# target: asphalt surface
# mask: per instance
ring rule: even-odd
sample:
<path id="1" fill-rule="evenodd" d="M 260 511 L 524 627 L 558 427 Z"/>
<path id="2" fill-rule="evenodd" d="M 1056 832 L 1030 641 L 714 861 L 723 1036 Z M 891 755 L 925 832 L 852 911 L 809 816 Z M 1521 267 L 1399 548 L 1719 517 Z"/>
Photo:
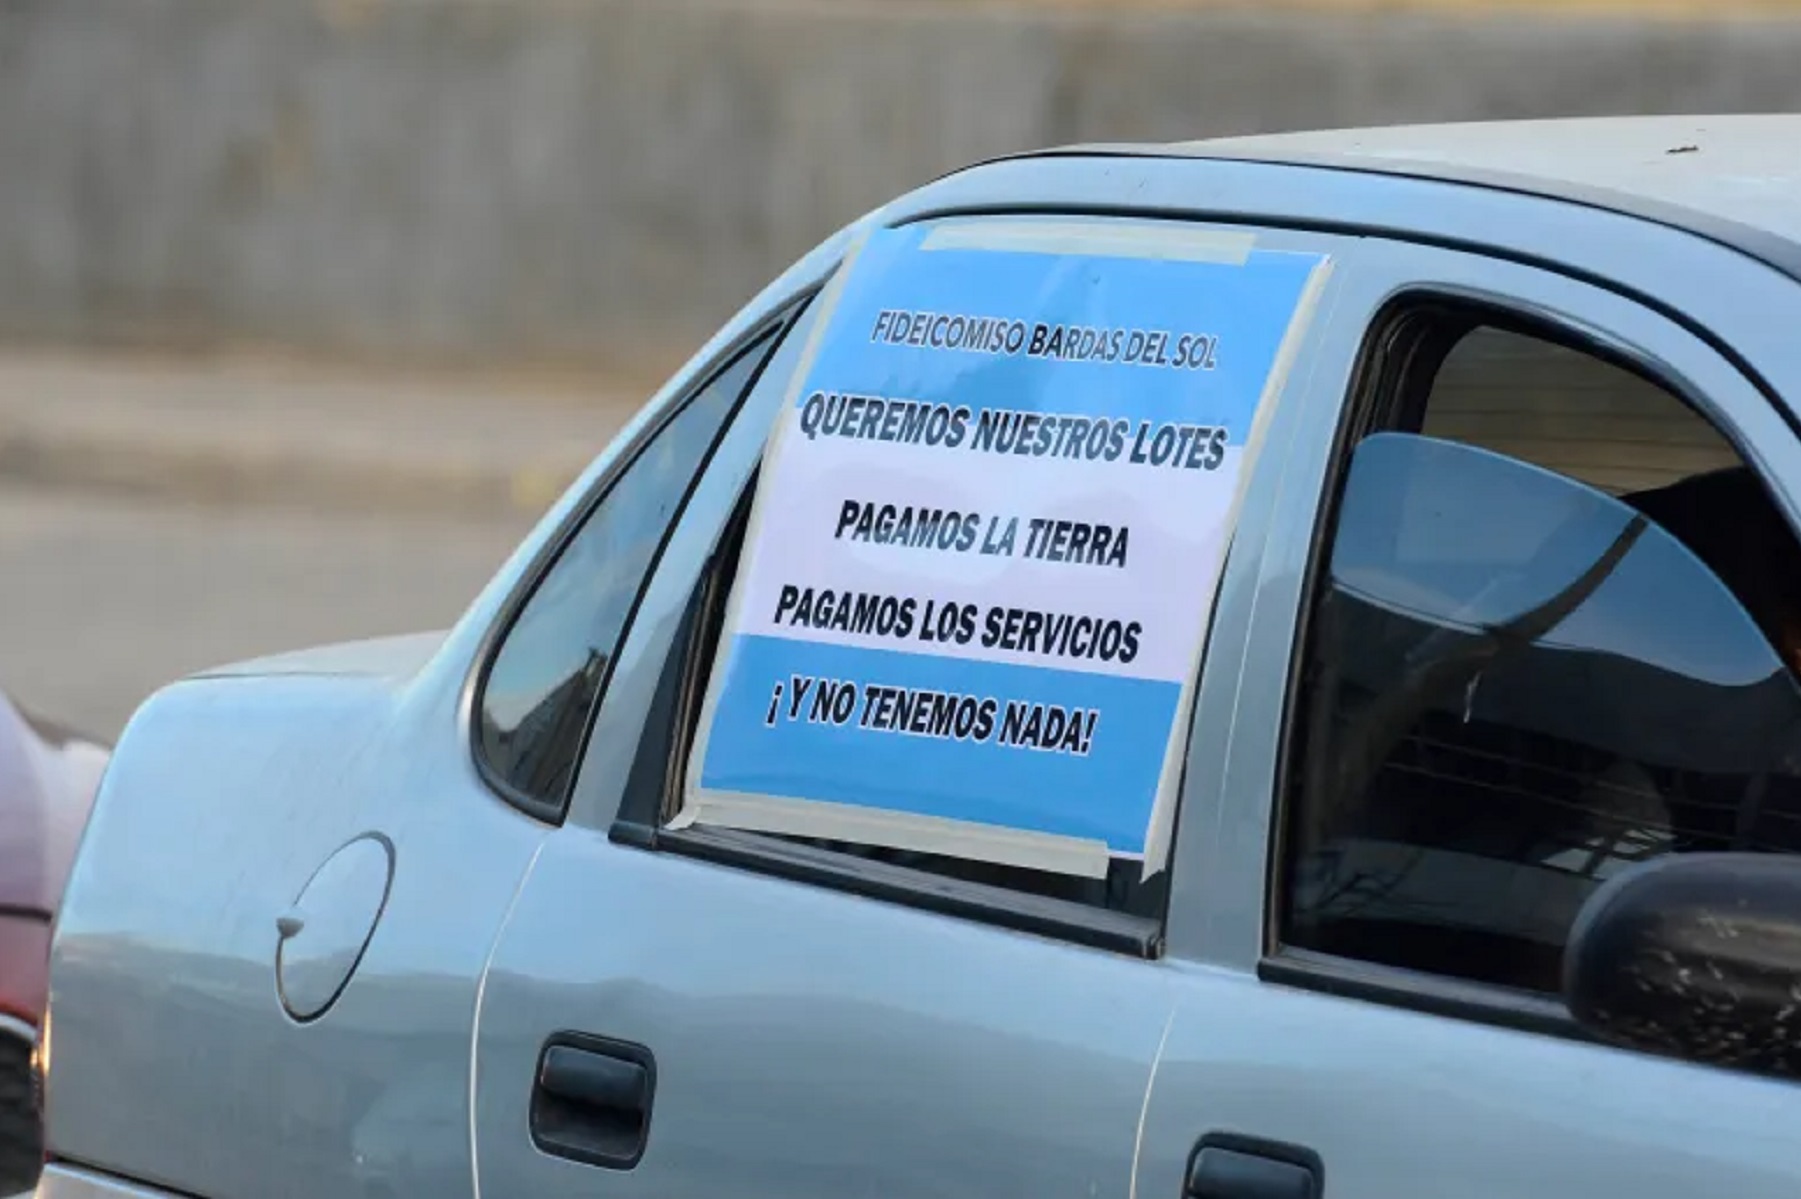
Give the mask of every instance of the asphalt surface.
<path id="1" fill-rule="evenodd" d="M 266 506 L 227 507 L 20 485 L 0 485 L 0 688 L 42 714 L 107 737 L 116 735 L 141 699 L 166 680 L 222 662 L 329 641 L 443 627 L 458 616 L 534 521 L 531 512 L 509 511 L 490 519 L 440 518 L 400 513 L 325 511 Z"/>

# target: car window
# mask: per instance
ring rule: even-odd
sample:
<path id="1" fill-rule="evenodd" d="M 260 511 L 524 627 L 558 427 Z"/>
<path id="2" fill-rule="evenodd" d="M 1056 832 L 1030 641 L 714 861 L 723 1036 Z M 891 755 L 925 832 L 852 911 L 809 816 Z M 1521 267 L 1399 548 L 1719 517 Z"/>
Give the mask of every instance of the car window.
<path id="1" fill-rule="evenodd" d="M 821 305 L 827 315 L 692 611 L 682 677 L 663 680 L 684 743 L 649 736 L 633 796 L 659 788 L 659 809 L 619 837 L 1137 953 L 1158 953 L 1191 707 L 1240 498 L 1258 460 L 1261 408 L 1279 397 L 1329 272 L 1317 242 L 1157 221 L 948 218 L 871 233 Z"/>
<path id="2" fill-rule="evenodd" d="M 540 809 L 560 809 L 568 793 L 588 720 L 653 559 L 703 461 L 776 341 L 769 333 L 729 361 L 643 443 L 559 553 L 505 634 L 481 687 L 478 704 L 477 752 L 487 774 L 510 798 Z"/>
<path id="3" fill-rule="evenodd" d="M 1420 432 L 1483 447 L 1552 469 L 1615 495 L 1647 490 L 1707 472 L 1741 465 L 1731 445 L 1709 422 L 1660 385 L 1588 353 L 1536 337 L 1491 326 L 1480 326 L 1457 338 L 1434 377 Z"/>
<path id="4" fill-rule="evenodd" d="M 1801 761 L 1793 664 L 1801 659 L 1801 546 L 1756 474 L 1706 418 L 1668 389 L 1584 349 L 1529 331 L 1463 322 L 1426 332 L 1418 370 L 1399 372 L 1373 401 L 1378 419 L 1350 453 L 1308 615 L 1299 684 L 1291 697 L 1280 939 L 1290 947 L 1539 993 L 1558 991 L 1562 949 L 1578 907 L 1620 868 L 1668 853 L 1731 849 L 1801 851 Z"/>

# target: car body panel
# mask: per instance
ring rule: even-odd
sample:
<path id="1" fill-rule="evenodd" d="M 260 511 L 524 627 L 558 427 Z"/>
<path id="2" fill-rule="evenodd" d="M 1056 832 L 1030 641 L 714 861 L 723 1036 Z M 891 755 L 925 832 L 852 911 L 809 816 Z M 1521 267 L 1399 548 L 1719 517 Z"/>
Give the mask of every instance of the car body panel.
<path id="1" fill-rule="evenodd" d="M 1676 1199 L 1715 1194 L 1774 1199 L 1794 1194 L 1801 1156 L 1788 1133 L 1801 1106 L 1793 1083 L 1755 1079 L 1522 1031 L 1258 981 L 1254 976 L 1199 969 L 1189 975 L 1148 1110 L 1139 1176 L 1142 1195 L 1179 1196 L 1195 1142 L 1207 1131 L 1228 1130 L 1304 1147 L 1320 1155 L 1330 1199 L 1514 1199 L 1526 1195 L 1571 1199 L 1599 1195 Z"/>
<path id="2" fill-rule="evenodd" d="M 400 681 L 377 674 L 236 676 L 184 682 L 163 690 L 132 718 L 101 794 L 59 927 L 51 999 L 57 1046 L 46 1101 L 52 1153 L 151 1182 L 207 1195 L 446 1194 L 470 1188 L 467 1148 L 468 1034 L 486 948 L 544 831 L 541 826 L 494 799 L 476 779 L 456 732 L 457 673 L 435 675 Z M 344 842 L 374 832 L 398 847 L 390 893 L 353 981 L 323 1018 L 301 1026 L 282 1011 L 275 989 L 276 923 L 317 867 Z M 406 1138 L 371 1136 L 370 1125 L 409 1128 Z M 196 1122 L 230 1136 L 192 1138 Z"/>
<path id="3" fill-rule="evenodd" d="M 1487 179 L 1505 175 L 1532 181 L 1552 195 L 1581 195 L 1580 188 L 1610 194 L 1623 202 L 1646 201 L 1801 244 L 1801 114 L 1742 114 L 1716 117 L 1653 116 L 1483 122 L 1344 130 L 1303 131 L 1214 139 L 1184 144 L 1178 149 L 1194 155 L 1301 162 L 1335 161 L 1368 169 L 1436 170 L 1453 179 Z"/>
<path id="4" fill-rule="evenodd" d="M 444 645 L 447 633 L 439 631 L 381 637 L 304 649 L 228 664 L 201 672 L 197 677 L 212 678 L 288 675 L 358 675 L 403 680 L 411 678 L 424 668 Z"/>
<path id="5" fill-rule="evenodd" d="M 557 502 L 448 633 L 305 652 L 222 669 L 166 688 L 135 714 L 102 785 L 53 944 L 51 1006 L 58 1040 L 47 1097 L 53 1168 L 40 1192 L 52 1199 L 136 1194 L 139 1183 L 205 1196 L 671 1193 L 710 1186 L 780 1194 L 1175 1196 L 1194 1139 L 1213 1128 L 1293 1137 L 1333 1153 L 1335 1199 L 1385 1198 L 1416 1177 L 1434 1183 L 1424 1194 L 1591 1193 L 1602 1167 L 1576 1162 L 1575 1083 L 1669 1089 L 1588 1121 L 1607 1154 L 1643 1153 L 1626 1173 L 1652 1198 L 1691 1194 L 1706 1165 L 1736 1154 L 1732 1183 L 1752 1196 L 1801 1177 L 1794 1153 L 1749 1125 L 1795 1114 L 1781 1088 L 1658 1064 L 1548 1034 L 1501 1032 L 1491 1010 L 1454 1020 L 1263 981 L 1273 772 L 1296 615 L 1336 421 L 1369 313 L 1405 288 L 1409 255 L 1453 249 L 1480 261 L 1455 288 L 1529 306 L 1732 403 L 1724 415 L 1797 513 L 1801 473 L 1793 448 L 1801 287 L 1772 264 L 1678 223 L 1548 194 L 1380 170 L 1278 161 L 1268 147 L 1206 157 L 1188 149 L 1092 150 L 1004 160 L 942 179 L 853 224 L 777 279 L 697 353 Z M 1225 582 L 1190 741 L 1165 960 L 1148 961 L 612 841 L 609 833 L 706 535 L 673 541 L 617 662 L 563 828 L 511 808 L 484 785 L 469 754 L 474 678 L 513 608 L 633 446 L 725 349 L 826 278 L 861 229 L 941 215 L 1031 210 L 1249 223 L 1392 266 L 1337 276 L 1270 431 Z M 553 1025 L 642 1041 L 658 1055 L 660 1092 L 641 1170 L 611 1173 L 546 1157 L 531 1145 L 525 1110 L 537 1048 Z M 283 1013 L 273 982 L 278 920 L 333 850 L 372 833 L 394 845 L 393 889 L 353 978 L 323 1017 L 301 1025 Z M 1671 1132 L 1678 1088 L 1707 1103 L 1715 1145 L 1690 1153 Z M 1566 1169 L 1496 1170 L 1497 1155 L 1535 1132 Z M 694 511 L 719 520 L 736 488 L 729 478 Z M 1439 1051 L 1471 1055 L 1460 1078 L 1431 1059 Z M 1509 1061 L 1539 1073 L 1505 1085 Z"/>
<path id="6" fill-rule="evenodd" d="M 16 1035 L 24 1036 L 37 1024 L 47 996 L 50 929 L 109 751 L 105 745 L 30 717 L 5 696 L 0 694 L 0 1017 Z"/>
<path id="7" fill-rule="evenodd" d="M 541 857 L 509 925 L 487 977 L 481 1026 L 477 1135 L 483 1194 L 555 1196 L 691 1194 L 722 1190 L 805 1199 L 846 1194 L 1128 1197 L 1135 1137 L 1148 1078 L 1170 1009 L 1158 965 L 871 900 L 822 895 L 812 886 L 612 844 L 603 833 L 563 829 Z M 524 1135 L 535 1066 L 546 1032 L 566 1028 L 642 1045 L 655 1054 L 656 1090 L 646 1155 L 631 1172 L 606 1171 L 543 1154 Z"/>
<path id="8" fill-rule="evenodd" d="M 27 1184 L 41 1161 L 40 1130 L 29 1063 L 43 1041 L 42 1026 L 47 999 L 53 922 L 109 752 L 105 745 L 26 713 L 4 694 L 0 694 L 0 1192 Z"/>
<path id="9" fill-rule="evenodd" d="M 65 876 L 101 774 L 108 759 L 107 747 L 97 740 L 56 728 L 28 715 L 4 694 L 0 694 L 0 804 L 5 816 L 0 822 L 0 908 L 53 912 L 60 899 Z"/>
<path id="10" fill-rule="evenodd" d="M 0 987 L 0 1034 L 29 1043 L 36 1039 L 38 1023 L 47 997 L 47 974 L 51 937 L 49 920 L 35 915 L 0 915 L 0 967 L 5 973 L 4 985 Z"/>

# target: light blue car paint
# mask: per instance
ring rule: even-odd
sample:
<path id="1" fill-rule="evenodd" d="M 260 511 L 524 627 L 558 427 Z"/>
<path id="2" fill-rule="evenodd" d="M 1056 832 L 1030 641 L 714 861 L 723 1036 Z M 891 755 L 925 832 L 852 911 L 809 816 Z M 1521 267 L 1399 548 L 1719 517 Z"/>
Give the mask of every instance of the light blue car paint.
<path id="1" fill-rule="evenodd" d="M 1217 1132 L 1302 1146 L 1318 1155 L 1330 1199 L 1581 1197 L 1791 1199 L 1801 1188 L 1801 1089 L 1625 1052 L 1484 1018 L 1486 997 L 1426 986 L 1453 1016 L 1380 1000 L 1388 979 L 1348 963 L 1318 963 L 1311 984 L 1272 979 L 1268 877 L 1278 742 L 1305 568 L 1338 421 L 1370 320 L 1392 297 L 1420 288 L 1495 300 L 1573 326 L 1684 385 L 1750 454 L 1795 516 L 1801 446 L 1754 376 L 1783 398 L 1801 396 L 1801 283 L 1695 232 L 1546 194 L 1283 161 L 1280 145 L 1209 158 L 1206 150 L 1105 149 L 997 163 L 949 177 L 864 220 L 892 224 L 947 210 L 1119 211 L 1258 224 L 1268 244 L 1331 254 L 1336 268 L 1253 473 L 1219 601 L 1190 735 L 1167 926 L 1151 960 L 616 841 L 608 835 L 681 610 L 752 469 L 807 321 L 793 329 L 705 472 L 651 578 L 594 727 L 566 821 L 554 826 L 513 809 L 485 786 L 470 756 L 470 682 L 507 600 L 635 440 L 723 350 L 829 274 L 855 228 L 826 243 L 745 308 L 604 452 L 446 634 L 286 655 L 173 683 L 142 706 L 121 739 L 68 889 L 53 949 L 46 1198 L 751 1195 L 785 1199 L 1179 1199 L 1196 1141 Z M 545 1039 L 569 1031 L 646 1045 L 657 1065 L 647 1146 L 629 1171 L 564 1160 L 533 1145 L 528 1108 Z M 332 853 L 370 833 L 395 846 L 392 885 L 351 981 L 321 1017 L 302 1024 L 283 1011 L 274 977 L 279 920 Z M 1578 182 L 1610 135 L 1605 125 L 1567 151 Z M 1768 235 L 1801 243 L 1801 215 Z M 1801 146 L 1801 121 L 1769 144 Z"/>

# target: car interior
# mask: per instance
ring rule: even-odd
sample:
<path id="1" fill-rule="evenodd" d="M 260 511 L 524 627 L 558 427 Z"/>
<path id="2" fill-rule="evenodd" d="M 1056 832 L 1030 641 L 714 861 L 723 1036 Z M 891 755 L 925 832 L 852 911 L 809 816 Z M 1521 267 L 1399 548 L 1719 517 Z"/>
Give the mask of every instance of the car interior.
<path id="1" fill-rule="evenodd" d="M 1288 802 L 1290 821 L 1316 831 L 1288 836 L 1281 943 L 1297 948 L 1542 994 L 1558 991 L 1564 940 L 1581 904 L 1601 882 L 1625 865 L 1673 852 L 1742 849 L 1787 853 L 1801 847 L 1801 776 L 1791 749 L 1777 769 L 1711 775 L 1621 754 L 1602 736 L 1548 737 L 1538 730 L 1485 720 L 1480 706 L 1419 712 L 1412 728 L 1385 752 L 1362 795 L 1307 785 L 1306 756 L 1341 751 L 1345 728 L 1372 700 L 1329 682 L 1324 668 L 1335 651 L 1330 622 L 1315 620 L 1294 703 Z M 1697 409 L 1635 367 L 1546 331 L 1459 305 L 1410 311 L 1372 369 L 1369 411 L 1356 437 L 1384 428 L 1471 446 L 1560 474 L 1617 499 L 1681 542 L 1729 589 L 1791 675 L 1801 663 L 1801 544 L 1772 496 L 1730 442 Z M 1515 691 L 1540 685 L 1545 706 L 1558 703 L 1551 678 L 1516 677 Z M 1585 708 L 1562 727 L 1602 720 L 1592 688 Z"/>

